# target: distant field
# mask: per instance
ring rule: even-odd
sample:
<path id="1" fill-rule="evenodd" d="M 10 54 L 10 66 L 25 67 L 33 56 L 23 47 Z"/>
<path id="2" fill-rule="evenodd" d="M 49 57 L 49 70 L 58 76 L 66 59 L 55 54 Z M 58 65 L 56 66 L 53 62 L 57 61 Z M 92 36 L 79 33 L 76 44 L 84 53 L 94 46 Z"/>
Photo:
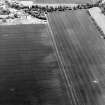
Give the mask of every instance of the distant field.
<path id="1" fill-rule="evenodd" d="M 81 4 L 88 3 L 92 3 L 94 1 L 99 1 L 97 0 L 31 0 L 34 1 L 36 3 L 83 3 Z M 28 0 L 28 1 L 29 1 L 30 0 Z"/>
<path id="2" fill-rule="evenodd" d="M 68 76 L 68 80 L 71 85 L 72 89 L 71 87 L 70 90 L 73 95 L 71 96 L 73 101 L 72 104 L 72 105 L 75 103 L 80 103 L 80 105 L 84 104 L 89 105 L 102 105 L 104 104 L 104 100 L 103 97 L 105 94 L 105 89 L 103 88 L 105 85 L 105 41 L 99 38 L 100 33 L 97 30 L 89 16 L 86 12 L 85 10 L 78 11 L 77 9 L 77 11 L 73 11 L 64 13 L 54 13 L 48 14 L 48 17 L 49 23 L 51 27 L 53 35 L 52 38 L 54 38 L 56 44 L 59 52 L 66 76 L 67 78 Z M 94 82 L 95 80 L 96 82 L 96 83 Z"/>

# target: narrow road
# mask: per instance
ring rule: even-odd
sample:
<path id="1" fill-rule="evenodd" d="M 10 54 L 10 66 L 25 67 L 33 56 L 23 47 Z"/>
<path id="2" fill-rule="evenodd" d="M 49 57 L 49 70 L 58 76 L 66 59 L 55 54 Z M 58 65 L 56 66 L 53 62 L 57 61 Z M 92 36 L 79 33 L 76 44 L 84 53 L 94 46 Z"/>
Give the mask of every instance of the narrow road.
<path id="1" fill-rule="evenodd" d="M 36 3 L 42 3 L 46 4 L 47 3 L 54 4 L 58 4 L 62 3 L 71 4 L 75 3 L 78 4 L 83 4 L 90 3 L 98 1 L 99 0 L 32 0 Z"/>

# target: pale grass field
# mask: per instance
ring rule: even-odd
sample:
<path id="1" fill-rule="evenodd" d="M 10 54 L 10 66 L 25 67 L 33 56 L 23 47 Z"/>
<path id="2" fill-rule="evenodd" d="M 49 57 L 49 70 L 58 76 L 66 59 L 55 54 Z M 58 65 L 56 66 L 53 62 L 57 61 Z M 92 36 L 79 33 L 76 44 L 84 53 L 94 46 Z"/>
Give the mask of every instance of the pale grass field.
<path id="1" fill-rule="evenodd" d="M 30 16 L 27 16 L 27 19 L 26 17 L 14 19 L 7 19 L 6 22 L 2 22 L 2 20 L 0 21 L 0 25 L 12 25 L 25 24 L 47 24 L 47 21 L 42 20 L 40 19 L 34 18 Z"/>
<path id="2" fill-rule="evenodd" d="M 89 10 L 89 11 L 91 15 L 96 22 L 99 27 L 101 28 L 105 35 L 105 15 L 101 13 L 101 9 L 97 7 L 95 7 L 90 9 Z"/>

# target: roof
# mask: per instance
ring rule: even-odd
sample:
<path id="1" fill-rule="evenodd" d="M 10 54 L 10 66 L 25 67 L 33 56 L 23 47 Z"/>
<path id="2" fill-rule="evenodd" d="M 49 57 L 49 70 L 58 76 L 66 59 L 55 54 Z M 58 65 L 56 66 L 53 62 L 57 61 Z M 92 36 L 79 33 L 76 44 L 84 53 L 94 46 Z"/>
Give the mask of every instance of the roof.
<path id="1" fill-rule="evenodd" d="M 23 4 L 25 6 L 31 6 L 33 3 L 33 1 L 20 1 L 20 4 Z"/>

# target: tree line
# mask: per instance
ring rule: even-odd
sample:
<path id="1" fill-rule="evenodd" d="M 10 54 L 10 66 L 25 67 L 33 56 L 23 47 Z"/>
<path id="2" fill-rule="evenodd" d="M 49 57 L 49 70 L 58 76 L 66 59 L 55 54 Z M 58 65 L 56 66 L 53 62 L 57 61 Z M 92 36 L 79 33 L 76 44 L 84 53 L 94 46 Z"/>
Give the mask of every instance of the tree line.
<path id="1" fill-rule="evenodd" d="M 23 11 L 33 16 L 34 17 L 41 19 L 46 20 L 46 18 L 44 14 L 46 14 L 50 12 L 50 13 L 55 12 L 63 12 L 67 10 L 73 10 L 84 9 L 88 9 L 93 7 L 97 7 L 101 5 L 99 4 L 103 1 L 101 0 L 99 0 L 99 1 L 93 4 L 89 3 L 83 4 L 79 4 L 75 6 L 71 7 L 72 6 L 67 6 L 63 5 L 62 7 L 62 5 L 54 6 L 45 5 L 47 6 L 36 5 L 38 4 L 35 5 L 35 4 L 30 7 L 29 6 L 25 6 L 21 5 L 18 3 L 9 3 L 7 0 L 6 2 L 9 7 L 14 8 L 18 10 L 25 10 Z"/>

